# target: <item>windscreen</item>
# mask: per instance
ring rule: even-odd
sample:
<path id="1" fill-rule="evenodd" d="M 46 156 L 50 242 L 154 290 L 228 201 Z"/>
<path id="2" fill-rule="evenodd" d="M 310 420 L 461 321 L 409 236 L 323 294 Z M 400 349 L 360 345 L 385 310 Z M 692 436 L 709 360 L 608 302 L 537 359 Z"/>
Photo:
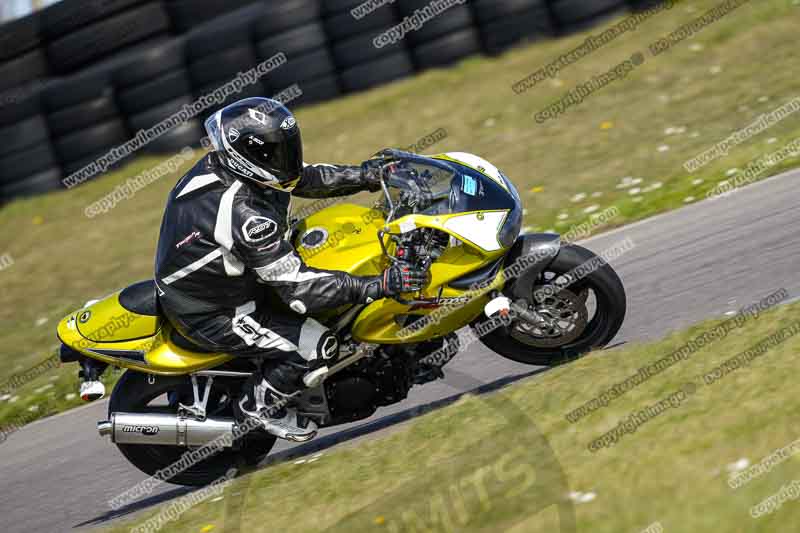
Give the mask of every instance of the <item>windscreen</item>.
<path id="1" fill-rule="evenodd" d="M 393 180 L 404 181 L 414 181 L 434 200 L 431 206 L 424 210 L 423 214 L 441 214 L 449 212 L 449 198 L 452 184 L 458 180 L 459 174 L 447 165 L 438 166 L 433 164 L 428 164 L 423 161 L 403 161 L 392 170 Z M 392 179 L 389 183 L 389 194 L 393 204 L 398 205 L 404 188 L 392 185 Z M 398 218 L 409 213 L 399 210 L 394 217 Z"/>

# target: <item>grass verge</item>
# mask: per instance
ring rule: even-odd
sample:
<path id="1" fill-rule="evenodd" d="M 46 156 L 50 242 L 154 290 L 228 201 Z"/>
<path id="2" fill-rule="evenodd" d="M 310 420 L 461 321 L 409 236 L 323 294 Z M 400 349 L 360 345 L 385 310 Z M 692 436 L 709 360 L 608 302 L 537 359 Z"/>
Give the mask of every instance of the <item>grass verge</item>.
<path id="1" fill-rule="evenodd" d="M 572 424 L 564 416 L 610 387 L 718 325 L 720 321 L 705 322 L 656 342 L 598 353 L 489 395 L 464 397 L 457 403 L 423 416 L 389 434 L 295 463 L 287 462 L 235 479 L 223 492 L 183 513 L 175 522 L 166 523 L 163 532 L 232 531 L 402 531 L 539 532 L 570 531 L 559 527 L 559 519 L 575 517 L 577 530 L 598 533 L 641 531 L 658 521 L 665 531 L 773 532 L 800 520 L 800 505 L 790 501 L 769 515 L 752 519 L 750 509 L 800 475 L 799 456 L 792 456 L 734 490 L 727 479 L 800 438 L 791 421 L 800 404 L 792 395 L 794 370 L 800 357 L 800 334 L 766 350 L 751 362 L 709 384 L 704 376 L 727 360 L 787 327 L 800 333 L 800 304 L 789 304 L 753 318 L 603 407 Z M 691 382 L 695 388 L 682 401 L 644 422 L 612 446 L 590 452 L 587 445 L 630 416 L 686 388 Z M 121 533 L 155 515 L 151 513 L 136 522 L 122 524 L 109 530 Z"/>

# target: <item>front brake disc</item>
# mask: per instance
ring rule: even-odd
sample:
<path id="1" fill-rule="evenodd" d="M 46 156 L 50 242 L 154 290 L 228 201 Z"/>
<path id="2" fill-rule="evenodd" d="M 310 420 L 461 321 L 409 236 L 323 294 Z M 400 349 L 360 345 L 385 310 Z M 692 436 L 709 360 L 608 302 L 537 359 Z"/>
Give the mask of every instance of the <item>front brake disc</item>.
<path id="1" fill-rule="evenodd" d="M 583 332 L 588 322 L 588 311 L 586 307 L 587 295 L 582 293 L 578 295 L 567 289 L 562 289 L 554 294 L 543 296 L 534 303 L 532 311 L 542 318 L 542 322 L 534 324 L 519 319 L 515 321 L 510 330 L 511 337 L 530 346 L 541 348 L 548 348 L 566 345 L 577 339 Z"/>

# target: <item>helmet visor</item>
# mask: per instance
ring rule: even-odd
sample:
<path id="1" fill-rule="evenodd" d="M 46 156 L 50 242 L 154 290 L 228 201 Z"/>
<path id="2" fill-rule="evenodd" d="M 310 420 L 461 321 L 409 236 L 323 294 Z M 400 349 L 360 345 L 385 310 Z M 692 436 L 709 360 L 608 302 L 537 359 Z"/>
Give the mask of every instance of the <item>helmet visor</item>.
<path id="1" fill-rule="evenodd" d="M 282 142 L 270 142 L 261 137 L 254 135 L 245 135 L 232 146 L 235 150 L 254 165 L 269 172 L 277 178 L 280 184 L 285 184 L 297 180 L 302 172 L 303 163 L 302 144 L 298 135 L 294 136 L 286 141 Z"/>

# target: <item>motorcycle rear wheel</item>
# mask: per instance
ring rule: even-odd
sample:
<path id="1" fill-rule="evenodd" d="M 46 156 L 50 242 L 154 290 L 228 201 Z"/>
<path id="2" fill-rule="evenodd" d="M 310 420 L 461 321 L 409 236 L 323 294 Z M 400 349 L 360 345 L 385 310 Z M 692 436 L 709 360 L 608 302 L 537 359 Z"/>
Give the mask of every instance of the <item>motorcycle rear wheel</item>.
<path id="1" fill-rule="evenodd" d="M 566 287 L 571 300 L 575 301 L 574 294 L 585 303 L 587 296 L 593 294 L 594 312 L 587 320 L 577 338 L 571 339 L 562 344 L 558 344 L 557 337 L 540 343 L 522 341 L 519 332 L 513 332 L 514 323 L 494 329 L 480 338 L 484 345 L 502 356 L 520 363 L 542 366 L 555 366 L 569 362 L 594 349 L 603 347 L 610 343 L 621 327 L 626 313 L 626 296 L 624 287 L 619 277 L 610 265 L 605 265 L 574 281 Z M 551 282 L 596 258 L 594 253 L 580 246 L 569 245 L 561 248 L 558 254 L 536 281 L 536 289 L 540 289 Z M 486 318 L 472 322 L 473 330 Z"/>
<path id="2" fill-rule="evenodd" d="M 123 375 L 114 388 L 109 404 L 109 416 L 115 412 L 137 413 L 160 412 L 177 413 L 177 400 L 192 404 L 191 382 L 188 376 L 167 377 L 159 376 L 150 377 L 153 383 L 148 382 L 148 375 L 128 370 Z M 251 432 L 243 438 L 242 449 L 225 448 L 214 455 L 191 466 L 174 476 L 163 480 L 169 483 L 188 486 L 205 486 L 225 475 L 229 469 L 254 465 L 267 456 L 277 438 L 264 432 Z M 138 469 L 151 476 L 177 462 L 190 448 L 177 446 L 126 444 L 116 444 L 120 451 Z M 206 410 L 210 416 L 233 417 L 232 409 L 221 393 L 212 390 Z M 154 404 L 167 395 L 168 404 Z"/>

